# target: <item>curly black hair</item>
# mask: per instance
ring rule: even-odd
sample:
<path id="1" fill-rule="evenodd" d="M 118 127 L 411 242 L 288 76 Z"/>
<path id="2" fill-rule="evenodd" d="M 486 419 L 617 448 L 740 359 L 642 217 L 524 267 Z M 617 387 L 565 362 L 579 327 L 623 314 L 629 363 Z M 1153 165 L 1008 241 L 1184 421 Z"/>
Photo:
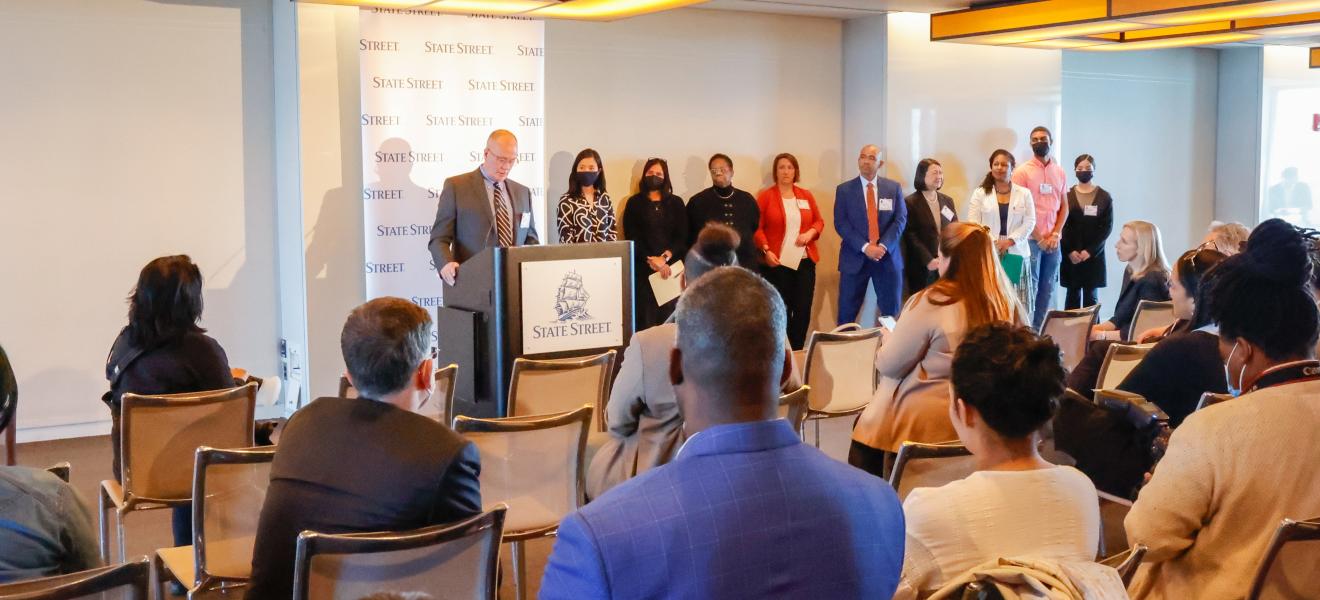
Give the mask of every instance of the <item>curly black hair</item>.
<path id="1" fill-rule="evenodd" d="M 1037 430 L 1053 417 L 1065 389 L 1065 375 L 1059 347 L 1049 338 L 1041 338 L 1027 328 L 1002 322 L 994 322 L 970 330 L 956 349 L 952 365 L 952 382 L 957 397 L 976 409 L 991 429 L 1008 439 L 1022 438 Z"/>

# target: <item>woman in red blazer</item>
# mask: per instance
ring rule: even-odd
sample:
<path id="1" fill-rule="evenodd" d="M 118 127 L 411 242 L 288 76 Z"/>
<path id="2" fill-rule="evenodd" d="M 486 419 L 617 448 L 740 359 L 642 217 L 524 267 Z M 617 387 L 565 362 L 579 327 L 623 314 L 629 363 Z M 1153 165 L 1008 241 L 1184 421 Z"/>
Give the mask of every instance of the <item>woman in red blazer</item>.
<path id="1" fill-rule="evenodd" d="M 824 223 L 813 196 L 810 192 L 795 185 L 800 180 L 798 160 L 791 154 L 783 153 L 775 157 L 773 165 L 776 184 L 761 191 L 757 197 L 760 219 L 754 241 L 764 254 L 763 275 L 779 291 L 787 310 L 787 334 L 793 349 L 799 349 L 803 347 L 810 322 L 816 275 L 815 269 L 819 256 L 816 242 L 824 228 Z"/>

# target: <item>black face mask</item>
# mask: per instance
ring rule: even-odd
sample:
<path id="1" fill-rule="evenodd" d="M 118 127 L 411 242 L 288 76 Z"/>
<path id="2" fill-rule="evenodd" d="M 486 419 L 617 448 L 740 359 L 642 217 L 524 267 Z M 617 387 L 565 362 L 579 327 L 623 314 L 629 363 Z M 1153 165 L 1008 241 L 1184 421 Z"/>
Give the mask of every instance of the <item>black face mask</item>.
<path id="1" fill-rule="evenodd" d="M 1076 171 L 1075 174 L 1078 181 L 1083 184 L 1088 183 L 1092 180 L 1093 175 L 1093 171 Z"/>
<path id="2" fill-rule="evenodd" d="M 1031 145 L 1034 154 L 1039 158 L 1044 158 L 1048 155 L 1050 148 L 1049 142 L 1038 142 Z"/>
<path id="3" fill-rule="evenodd" d="M 599 177 L 599 171 L 575 171 L 574 176 L 575 180 L 578 185 L 584 187 L 594 186 Z"/>
<path id="4" fill-rule="evenodd" d="M 643 189 L 647 191 L 660 191 L 663 189 L 664 179 L 663 177 L 654 175 L 647 175 L 643 177 L 642 182 Z"/>

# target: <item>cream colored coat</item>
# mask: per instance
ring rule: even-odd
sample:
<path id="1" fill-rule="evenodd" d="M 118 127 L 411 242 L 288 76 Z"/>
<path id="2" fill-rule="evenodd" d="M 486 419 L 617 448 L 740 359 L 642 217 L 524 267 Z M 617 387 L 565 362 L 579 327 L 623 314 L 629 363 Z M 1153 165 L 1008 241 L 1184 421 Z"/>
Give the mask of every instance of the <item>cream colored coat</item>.
<path id="1" fill-rule="evenodd" d="M 1306 519 L 1320 517 L 1320 446 L 1314 438 L 1320 427 L 1320 380 L 1269 387 L 1193 413 L 1174 432 L 1168 449 L 1124 521 L 1129 541 L 1150 547 L 1144 563 L 1132 585 L 1133 598 L 1200 599 L 1237 599 L 1245 596 L 1274 531 L 1283 518 Z"/>

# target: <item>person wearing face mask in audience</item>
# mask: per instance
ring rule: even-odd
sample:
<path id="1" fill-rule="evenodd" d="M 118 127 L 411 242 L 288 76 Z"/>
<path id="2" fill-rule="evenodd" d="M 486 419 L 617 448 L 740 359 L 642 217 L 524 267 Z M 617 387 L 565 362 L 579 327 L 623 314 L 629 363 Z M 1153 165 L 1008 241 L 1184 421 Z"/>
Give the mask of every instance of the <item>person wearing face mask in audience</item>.
<path id="1" fill-rule="evenodd" d="M 943 166 L 934 158 L 925 158 L 918 163 L 914 179 L 914 187 L 916 191 L 906 197 L 908 220 L 903 236 L 903 246 L 906 298 L 920 291 L 938 279 L 938 243 L 944 227 L 957 220 L 953 199 L 939 191 L 944 183 Z"/>
<path id="2" fill-rule="evenodd" d="M 1280 522 L 1285 518 L 1306 519 L 1320 515 L 1320 447 L 1313 439 L 1320 423 L 1320 362 L 1314 358 L 1320 319 L 1310 287 L 1312 240 L 1287 222 L 1273 218 L 1255 228 L 1243 253 L 1225 259 L 1213 272 L 1209 292 L 1209 319 L 1219 326 L 1218 350 L 1224 362 L 1228 388 L 1242 396 L 1193 412 L 1172 435 L 1167 450 L 1124 520 L 1128 541 L 1149 547 L 1147 554 L 1130 587 L 1133 598 L 1223 600 L 1246 598 L 1258 567 Z M 1289 561 L 1291 574 L 1315 573 L 1320 562 L 1314 554 L 1299 553 Z M 1314 597 L 1303 586 L 1285 597 Z"/>
<path id="3" fill-rule="evenodd" d="M 1104 248 L 1113 226 L 1112 198 L 1107 191 L 1092 182 L 1096 161 L 1090 154 L 1082 154 L 1075 159 L 1075 173 L 1078 183 L 1067 192 L 1068 215 L 1063 228 L 1060 246 L 1063 257 L 1060 267 L 1060 281 L 1066 292 L 1065 309 L 1072 309 L 1098 304 L 1097 289 L 1107 286 Z"/>
<path id="4" fill-rule="evenodd" d="M 604 166 L 599 154 L 593 149 L 583 149 L 576 157 L 569 178 L 568 190 L 558 201 L 557 220 L 559 243 L 588 243 L 617 241 L 615 212 L 606 188 Z"/>
<path id="5" fill-rule="evenodd" d="M 1032 326 L 1038 330 L 1050 308 L 1062 257 L 1060 246 L 1062 231 L 1069 215 L 1069 205 L 1065 198 L 1066 176 L 1061 166 L 1051 159 L 1050 152 L 1053 140 L 1049 129 L 1039 125 L 1030 132 L 1030 140 L 1033 156 L 1013 172 L 1013 183 L 1028 189 L 1033 197 L 1035 205 L 1035 224 L 1029 244 L 1031 248 L 1031 277 L 1035 284 L 1035 298 L 1032 310 L 1033 317 Z"/>
<path id="6" fill-rule="evenodd" d="M 734 229 L 742 240 L 737 252 L 739 263 L 750 268 L 759 262 L 760 254 L 753 240 L 760 218 L 759 209 L 755 198 L 749 193 L 733 186 L 734 169 L 732 159 L 725 154 L 716 153 L 708 161 L 708 168 L 713 185 L 689 198 L 686 209 L 688 221 L 689 245 L 695 244 L 698 235 L 708 223 L 719 223 Z"/>
<path id="7" fill-rule="evenodd" d="M 683 259 L 688 247 L 688 219 L 683 201 L 679 196 L 674 195 L 667 162 L 660 158 L 650 158 L 644 165 L 638 191 L 626 201 L 623 216 L 623 238 L 634 242 L 634 262 L 635 328 L 641 330 L 663 323 L 673 311 L 676 300 L 672 300 L 663 306 L 657 304 L 649 279 L 654 272 L 667 279 L 673 275 L 671 265 Z"/>

